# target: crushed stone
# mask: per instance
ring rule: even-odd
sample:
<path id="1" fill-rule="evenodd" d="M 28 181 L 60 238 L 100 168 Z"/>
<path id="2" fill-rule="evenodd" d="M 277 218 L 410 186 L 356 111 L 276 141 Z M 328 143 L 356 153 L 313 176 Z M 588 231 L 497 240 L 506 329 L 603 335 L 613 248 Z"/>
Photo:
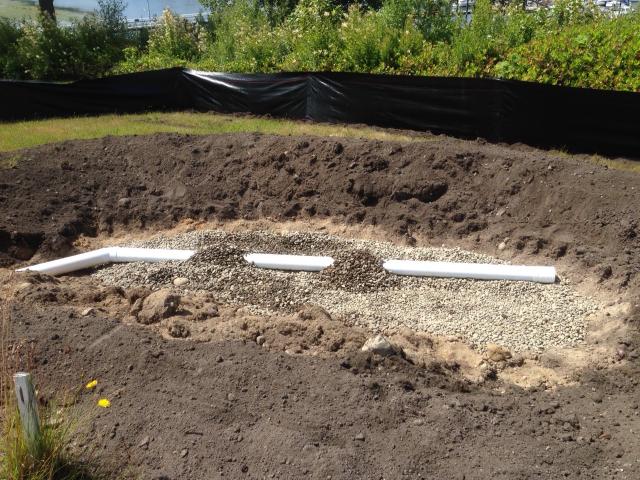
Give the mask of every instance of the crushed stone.
<path id="1" fill-rule="evenodd" d="M 500 344 L 514 351 L 542 351 L 550 348 L 576 345 L 585 338 L 587 317 L 598 309 L 596 302 L 575 292 L 567 281 L 550 285 L 522 282 L 403 277 L 386 273 L 381 264 L 386 258 L 481 263 L 506 263 L 487 255 L 456 249 L 397 246 L 391 243 L 359 239 L 345 239 L 321 233 L 296 232 L 283 234 L 264 231 L 233 233 L 209 230 L 187 232 L 171 237 L 163 236 L 129 245 L 138 247 L 196 249 L 197 253 L 187 262 L 172 262 L 116 264 L 99 269 L 93 274 L 104 283 L 123 287 L 176 288 L 173 282 L 177 278 L 189 279 L 179 291 L 211 291 L 219 302 L 246 306 L 256 313 L 292 312 L 307 304 L 316 304 L 347 323 L 368 328 L 377 333 L 392 334 L 403 328 L 462 338 L 481 350 L 488 344 Z M 242 257 L 247 253 L 279 253 L 333 256 L 335 264 L 319 273 L 266 270 L 249 265 Z"/>

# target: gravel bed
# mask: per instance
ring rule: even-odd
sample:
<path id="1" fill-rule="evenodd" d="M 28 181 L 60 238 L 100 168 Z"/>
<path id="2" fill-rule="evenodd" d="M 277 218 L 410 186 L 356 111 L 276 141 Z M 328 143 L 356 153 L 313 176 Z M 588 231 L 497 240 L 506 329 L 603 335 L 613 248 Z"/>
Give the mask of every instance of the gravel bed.
<path id="1" fill-rule="evenodd" d="M 596 311 L 597 305 L 592 299 L 576 294 L 567 282 L 550 285 L 522 282 L 402 277 L 386 273 L 380 264 L 385 258 L 486 263 L 506 263 L 489 256 L 457 249 L 400 247 L 390 243 L 356 239 L 344 239 L 324 234 L 312 233 L 277 234 L 270 232 L 227 233 L 220 231 L 193 231 L 170 237 L 160 236 L 151 240 L 129 245 L 153 248 L 187 248 L 199 251 L 187 262 L 175 262 L 115 264 L 98 270 L 94 275 L 105 283 L 127 287 L 146 285 L 153 288 L 172 287 L 181 290 L 205 290 L 214 292 L 220 302 L 250 306 L 257 313 L 291 312 L 305 303 L 316 303 L 351 324 L 367 327 L 377 332 L 392 333 L 404 327 L 436 334 L 460 336 L 479 349 L 489 343 L 496 343 L 517 351 L 541 351 L 549 348 L 575 345 L 584 339 L 587 316 Z M 241 256 L 248 252 L 330 255 L 336 260 L 333 266 L 319 273 L 277 271 L 260 269 L 247 264 Z M 180 277 L 188 279 L 188 283 L 179 289 L 173 286 L 173 281 Z"/>

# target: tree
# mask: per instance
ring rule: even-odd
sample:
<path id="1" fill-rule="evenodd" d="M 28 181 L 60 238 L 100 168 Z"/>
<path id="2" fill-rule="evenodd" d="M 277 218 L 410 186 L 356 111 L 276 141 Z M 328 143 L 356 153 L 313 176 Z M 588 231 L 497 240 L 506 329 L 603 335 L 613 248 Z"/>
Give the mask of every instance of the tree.
<path id="1" fill-rule="evenodd" d="M 54 0 L 39 0 L 39 7 L 41 11 L 44 15 L 48 15 L 51 19 L 55 21 L 56 17 L 55 15 Z"/>

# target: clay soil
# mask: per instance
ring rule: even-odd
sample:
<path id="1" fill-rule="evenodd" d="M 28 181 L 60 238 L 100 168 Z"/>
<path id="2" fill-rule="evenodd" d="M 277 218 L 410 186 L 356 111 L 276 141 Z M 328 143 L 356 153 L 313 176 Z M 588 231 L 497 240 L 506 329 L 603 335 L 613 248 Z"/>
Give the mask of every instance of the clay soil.
<path id="1" fill-rule="evenodd" d="M 589 158 L 433 136 L 405 144 L 363 140 L 237 135 L 196 137 L 168 135 L 67 142 L 10 154 L 19 160 L 14 168 L 0 170 L 0 257 L 3 301 L 9 304 L 13 360 L 35 373 L 43 403 L 67 392 L 85 417 L 72 447 L 75 454 L 119 478 L 191 479 L 239 478 L 390 479 L 557 479 L 640 479 L 640 298 L 639 175 L 595 165 Z M 226 325 L 209 339 L 173 338 L 162 329 L 126 320 L 133 292 L 105 286 L 83 273 L 57 279 L 39 275 L 11 273 L 15 267 L 68 254 L 127 235 L 143 235 L 184 225 L 214 224 L 227 227 L 241 223 L 297 222 L 310 228 L 374 235 L 402 244 L 460 246 L 516 262 L 555 264 L 563 277 L 610 307 L 614 327 L 596 326 L 584 349 L 599 347 L 600 361 L 574 371 L 570 381 L 519 387 L 509 380 L 508 369 L 472 381 L 455 362 L 437 358 L 420 362 L 398 356 L 384 358 L 359 352 L 369 334 L 313 309 L 256 319 L 247 317 L 235 307 L 216 305 Z M 290 338 L 303 338 L 314 347 L 307 352 L 291 351 Z M 100 395 L 111 399 L 111 408 L 99 410 L 94 403 Z M 82 385 L 97 377 L 99 392 L 83 392 Z M 268 339 L 266 348 L 251 332 L 256 324 Z M 554 368 L 551 355 L 544 368 Z M 406 342 L 417 341 L 405 331 Z"/>

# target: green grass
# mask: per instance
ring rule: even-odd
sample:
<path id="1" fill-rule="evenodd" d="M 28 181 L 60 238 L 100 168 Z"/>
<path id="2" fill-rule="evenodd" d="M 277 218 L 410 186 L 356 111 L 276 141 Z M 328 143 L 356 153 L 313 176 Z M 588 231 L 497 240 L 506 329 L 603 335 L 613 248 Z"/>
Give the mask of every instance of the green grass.
<path id="1" fill-rule="evenodd" d="M 38 12 L 37 3 L 27 0 L 0 0 L 0 17 L 4 17 L 17 20 L 26 19 L 35 19 Z M 56 16 L 59 21 L 69 21 L 82 18 L 87 13 L 80 10 L 60 7 L 56 7 Z"/>
<path id="2" fill-rule="evenodd" d="M 407 141 L 426 140 L 427 137 L 403 135 L 371 128 L 321 124 L 315 124 L 286 120 L 279 120 L 254 117 L 238 117 L 207 113 L 178 112 L 180 113 L 153 113 L 129 115 L 107 115 L 96 117 L 83 117 L 30 121 L 11 123 L 0 123 L 0 153 L 51 143 L 75 139 L 91 139 L 107 136 L 144 135 L 162 132 L 169 132 L 187 134 L 210 134 L 221 133 L 254 132 L 283 135 L 305 135 L 366 138 L 384 140 Z M 17 161 L 13 156 L 11 160 L 5 160 L 5 164 Z"/>

